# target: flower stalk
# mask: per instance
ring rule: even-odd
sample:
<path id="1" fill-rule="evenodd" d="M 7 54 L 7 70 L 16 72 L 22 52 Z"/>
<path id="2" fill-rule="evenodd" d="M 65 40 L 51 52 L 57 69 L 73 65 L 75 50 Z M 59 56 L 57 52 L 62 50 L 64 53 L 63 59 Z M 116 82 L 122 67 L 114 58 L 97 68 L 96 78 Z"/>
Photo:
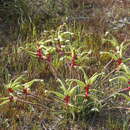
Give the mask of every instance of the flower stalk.
<path id="1" fill-rule="evenodd" d="M 68 96 L 65 96 L 64 101 L 67 105 L 70 103 L 70 96 L 66 95 Z"/>
<path id="2" fill-rule="evenodd" d="M 89 92 L 90 86 L 89 83 L 85 88 L 85 97 L 88 97 L 89 96 Z"/>

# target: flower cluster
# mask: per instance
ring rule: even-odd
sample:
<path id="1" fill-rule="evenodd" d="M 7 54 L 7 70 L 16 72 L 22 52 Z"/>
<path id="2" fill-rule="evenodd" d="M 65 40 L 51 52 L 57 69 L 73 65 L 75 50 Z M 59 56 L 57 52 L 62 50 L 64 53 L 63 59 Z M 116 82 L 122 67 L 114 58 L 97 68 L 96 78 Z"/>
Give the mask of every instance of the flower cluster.
<path id="1" fill-rule="evenodd" d="M 49 62 L 51 61 L 51 54 L 47 54 L 46 56 L 43 55 L 42 48 L 40 48 L 38 49 L 36 54 L 39 59 L 41 60 L 45 60 Z"/>
<path id="2" fill-rule="evenodd" d="M 91 86 L 89 84 L 85 86 L 85 96 L 88 97 L 89 95 L 89 90 Z"/>
<path id="3" fill-rule="evenodd" d="M 68 96 L 65 96 L 64 101 L 67 105 L 70 103 L 70 96 L 66 95 Z"/>

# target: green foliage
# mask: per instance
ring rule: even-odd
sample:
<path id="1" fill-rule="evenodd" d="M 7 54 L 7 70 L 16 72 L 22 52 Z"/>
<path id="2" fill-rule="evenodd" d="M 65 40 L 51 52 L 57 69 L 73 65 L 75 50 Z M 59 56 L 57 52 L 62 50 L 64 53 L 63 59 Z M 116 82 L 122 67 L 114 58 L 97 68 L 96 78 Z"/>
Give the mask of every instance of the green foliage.
<path id="1" fill-rule="evenodd" d="M 6 83 L 5 86 L 4 86 L 6 90 L 8 93 L 8 97 L 6 97 L 0 98 L 1 101 L 2 99 L 2 103 L 0 105 L 2 105 L 6 104 L 10 102 L 13 102 L 19 100 L 18 97 L 19 99 L 19 94 L 23 95 L 22 94 L 28 95 L 29 93 L 30 95 L 30 88 L 34 82 L 43 82 L 43 80 L 38 79 L 34 79 L 28 82 L 24 83 L 22 83 L 24 80 L 23 74 L 22 76 L 20 76 L 14 80 L 13 79 L 11 80 L 10 81 L 7 85 Z"/>

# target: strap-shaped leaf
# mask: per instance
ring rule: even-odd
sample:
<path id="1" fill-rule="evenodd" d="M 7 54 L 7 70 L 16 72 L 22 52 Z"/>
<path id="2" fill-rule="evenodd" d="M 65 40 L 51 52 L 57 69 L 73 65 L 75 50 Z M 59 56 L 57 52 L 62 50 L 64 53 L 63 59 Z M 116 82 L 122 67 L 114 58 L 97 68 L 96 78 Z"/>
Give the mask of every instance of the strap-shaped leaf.
<path id="1" fill-rule="evenodd" d="M 25 52 L 31 56 L 36 57 L 36 53 L 32 51 L 30 51 L 25 48 L 21 48 L 23 47 L 19 48 L 21 49 Z"/>
<path id="2" fill-rule="evenodd" d="M 99 108 L 93 107 L 95 108 L 93 108 L 89 111 L 94 112 L 99 112 Z"/>
<path id="3" fill-rule="evenodd" d="M 87 56 L 87 55 L 92 53 L 91 49 L 90 51 L 84 51 L 79 55 L 82 56 Z"/>
<path id="4" fill-rule="evenodd" d="M 103 74 L 104 73 L 96 73 L 89 79 L 89 83 L 92 84 L 94 83 L 99 76 Z"/>
<path id="5" fill-rule="evenodd" d="M 116 47 L 117 46 L 119 45 L 117 40 L 113 37 L 112 41 L 111 39 L 103 39 L 103 42 L 108 42 L 112 44 L 112 46 Z"/>
<path id="6" fill-rule="evenodd" d="M 43 42 L 39 42 L 42 44 L 47 44 L 51 42 L 55 42 L 54 41 L 53 39 L 49 39 Z"/>
<path id="7" fill-rule="evenodd" d="M 84 87 L 86 85 L 83 81 L 76 79 L 68 79 L 68 81 L 72 81 L 77 83 L 80 87 Z"/>
<path id="8" fill-rule="evenodd" d="M 20 76 L 16 79 L 15 79 L 13 83 L 16 83 L 22 80 L 24 76 L 22 75 Z"/>
<path id="9" fill-rule="evenodd" d="M 130 101 L 130 96 L 127 95 L 123 93 L 119 93 L 116 95 L 122 96 L 128 101 Z"/>
<path id="10" fill-rule="evenodd" d="M 66 79 L 66 84 L 68 87 L 67 91 L 71 90 L 73 81 L 68 79 Z"/>
<path id="11" fill-rule="evenodd" d="M 101 55 L 106 54 L 108 55 L 115 60 L 117 60 L 118 59 L 116 55 L 114 53 L 110 52 L 100 52 Z"/>
<path id="12" fill-rule="evenodd" d="M 14 90 L 18 90 L 23 88 L 23 86 L 21 85 L 15 85 L 17 86 L 13 87 Z"/>
<path id="13" fill-rule="evenodd" d="M 83 72 L 85 82 L 89 81 L 88 80 L 88 77 L 85 72 L 83 68 L 81 67 L 78 68 Z"/>
<path id="14" fill-rule="evenodd" d="M 64 99 L 64 95 L 58 92 L 54 91 L 49 91 L 49 93 L 53 93 L 54 94 L 58 97 L 62 99 Z"/>
<path id="15" fill-rule="evenodd" d="M 11 79 L 9 83 L 5 85 L 5 88 L 11 88 L 13 83 L 13 79 L 12 81 Z"/>
<path id="16" fill-rule="evenodd" d="M 4 86 L 7 88 L 16 88 L 16 86 L 19 87 L 17 86 L 21 86 L 21 81 L 23 77 L 23 75 L 20 76 L 16 79 L 14 81 L 12 80 L 6 85 Z"/>
<path id="17" fill-rule="evenodd" d="M 124 45 L 125 42 L 122 42 L 120 46 L 120 49 L 119 52 L 120 50 L 119 54 L 121 58 L 123 53 L 123 52 L 125 48 Z"/>
<path id="18" fill-rule="evenodd" d="M 16 82 L 14 83 L 15 82 L 11 83 L 12 84 L 8 85 L 8 88 L 12 88 L 12 89 L 16 90 L 16 88 L 20 88 L 22 86 L 21 83 L 22 82 Z"/>
<path id="19" fill-rule="evenodd" d="M 10 100 L 7 100 L 3 101 L 1 104 L 0 102 L 0 106 L 1 106 L 8 103 L 9 101 L 10 103 Z"/>
<path id="20" fill-rule="evenodd" d="M 126 60 L 125 58 L 123 62 L 126 63 L 129 61 L 130 61 L 130 58 L 126 58 Z"/>
<path id="21" fill-rule="evenodd" d="M 39 79 L 36 79 L 32 80 L 22 85 L 26 88 L 27 88 L 31 87 L 34 82 L 43 82 L 43 80 Z"/>
<path id="22" fill-rule="evenodd" d="M 67 90 L 64 83 L 59 79 L 56 80 L 61 84 L 60 87 L 63 91 L 65 93 Z"/>
<path id="23" fill-rule="evenodd" d="M 124 64 L 122 64 L 121 68 L 122 66 L 122 70 L 123 68 L 127 74 L 130 73 L 130 69 L 128 68 L 129 67 Z"/>
<path id="24" fill-rule="evenodd" d="M 84 61 L 86 61 L 90 60 L 90 58 L 86 56 L 81 56 L 83 57 L 79 57 L 77 62 L 80 63 Z"/>
<path id="25" fill-rule="evenodd" d="M 4 97 L 0 98 L 0 100 L 6 100 L 10 98 L 8 97 Z"/>
<path id="26" fill-rule="evenodd" d="M 118 79 L 123 81 L 128 82 L 128 78 L 127 78 L 124 76 L 120 76 L 116 77 L 112 78 L 114 79 L 109 79 L 109 82 L 111 82 Z"/>
<path id="27" fill-rule="evenodd" d="M 72 96 L 78 86 L 73 87 L 70 91 L 69 89 L 68 94 L 70 96 Z"/>

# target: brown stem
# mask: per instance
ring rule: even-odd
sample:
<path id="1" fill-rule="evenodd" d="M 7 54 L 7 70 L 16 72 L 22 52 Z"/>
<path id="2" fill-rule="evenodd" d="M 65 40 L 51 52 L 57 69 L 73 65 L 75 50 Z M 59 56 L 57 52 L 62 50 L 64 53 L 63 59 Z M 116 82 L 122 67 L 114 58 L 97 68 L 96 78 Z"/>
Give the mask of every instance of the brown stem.
<path id="1" fill-rule="evenodd" d="M 114 93 L 112 94 L 106 98 L 102 100 L 102 103 L 106 103 L 105 102 L 113 97 Z M 122 89 L 118 91 L 114 94 L 119 93 L 123 93 L 128 90 Z"/>
<path id="2" fill-rule="evenodd" d="M 116 71 L 116 69 L 113 70 L 105 76 L 102 80 L 103 81 L 105 81 L 110 75 Z"/>
<path id="3" fill-rule="evenodd" d="M 130 110 L 130 108 L 128 107 L 111 107 L 113 108 L 109 108 L 108 110 L 115 109 L 121 109 Z"/>
<path id="4" fill-rule="evenodd" d="M 113 59 L 112 59 L 104 66 L 104 70 L 105 69 L 112 63 Z"/>
<path id="5" fill-rule="evenodd" d="M 49 61 L 48 63 L 52 71 L 55 78 L 56 79 L 58 79 L 57 73 L 58 75 L 58 73 L 54 67 Z"/>
<path id="6" fill-rule="evenodd" d="M 31 103 L 33 102 L 23 100 L 19 98 L 17 98 L 17 101 L 27 104 L 29 104 L 37 107 L 41 107 L 43 111 L 44 109 L 45 111 L 45 107 L 47 109 L 51 109 L 46 106 L 44 106 L 38 103 Z"/>
<path id="7" fill-rule="evenodd" d="M 43 108 L 43 105 L 34 103 L 20 99 L 21 98 L 17 98 L 17 101 L 27 104 L 28 104 L 41 107 Z"/>
<path id="8" fill-rule="evenodd" d="M 30 93 L 28 94 L 23 94 L 27 97 L 31 97 L 37 100 L 39 100 L 41 99 L 37 96 Z M 15 94 L 18 96 L 16 97 L 22 98 L 23 96 L 24 95 L 21 96 L 17 95 L 16 91 Z M 21 93 L 22 95 L 22 91 L 20 91 Z"/>

